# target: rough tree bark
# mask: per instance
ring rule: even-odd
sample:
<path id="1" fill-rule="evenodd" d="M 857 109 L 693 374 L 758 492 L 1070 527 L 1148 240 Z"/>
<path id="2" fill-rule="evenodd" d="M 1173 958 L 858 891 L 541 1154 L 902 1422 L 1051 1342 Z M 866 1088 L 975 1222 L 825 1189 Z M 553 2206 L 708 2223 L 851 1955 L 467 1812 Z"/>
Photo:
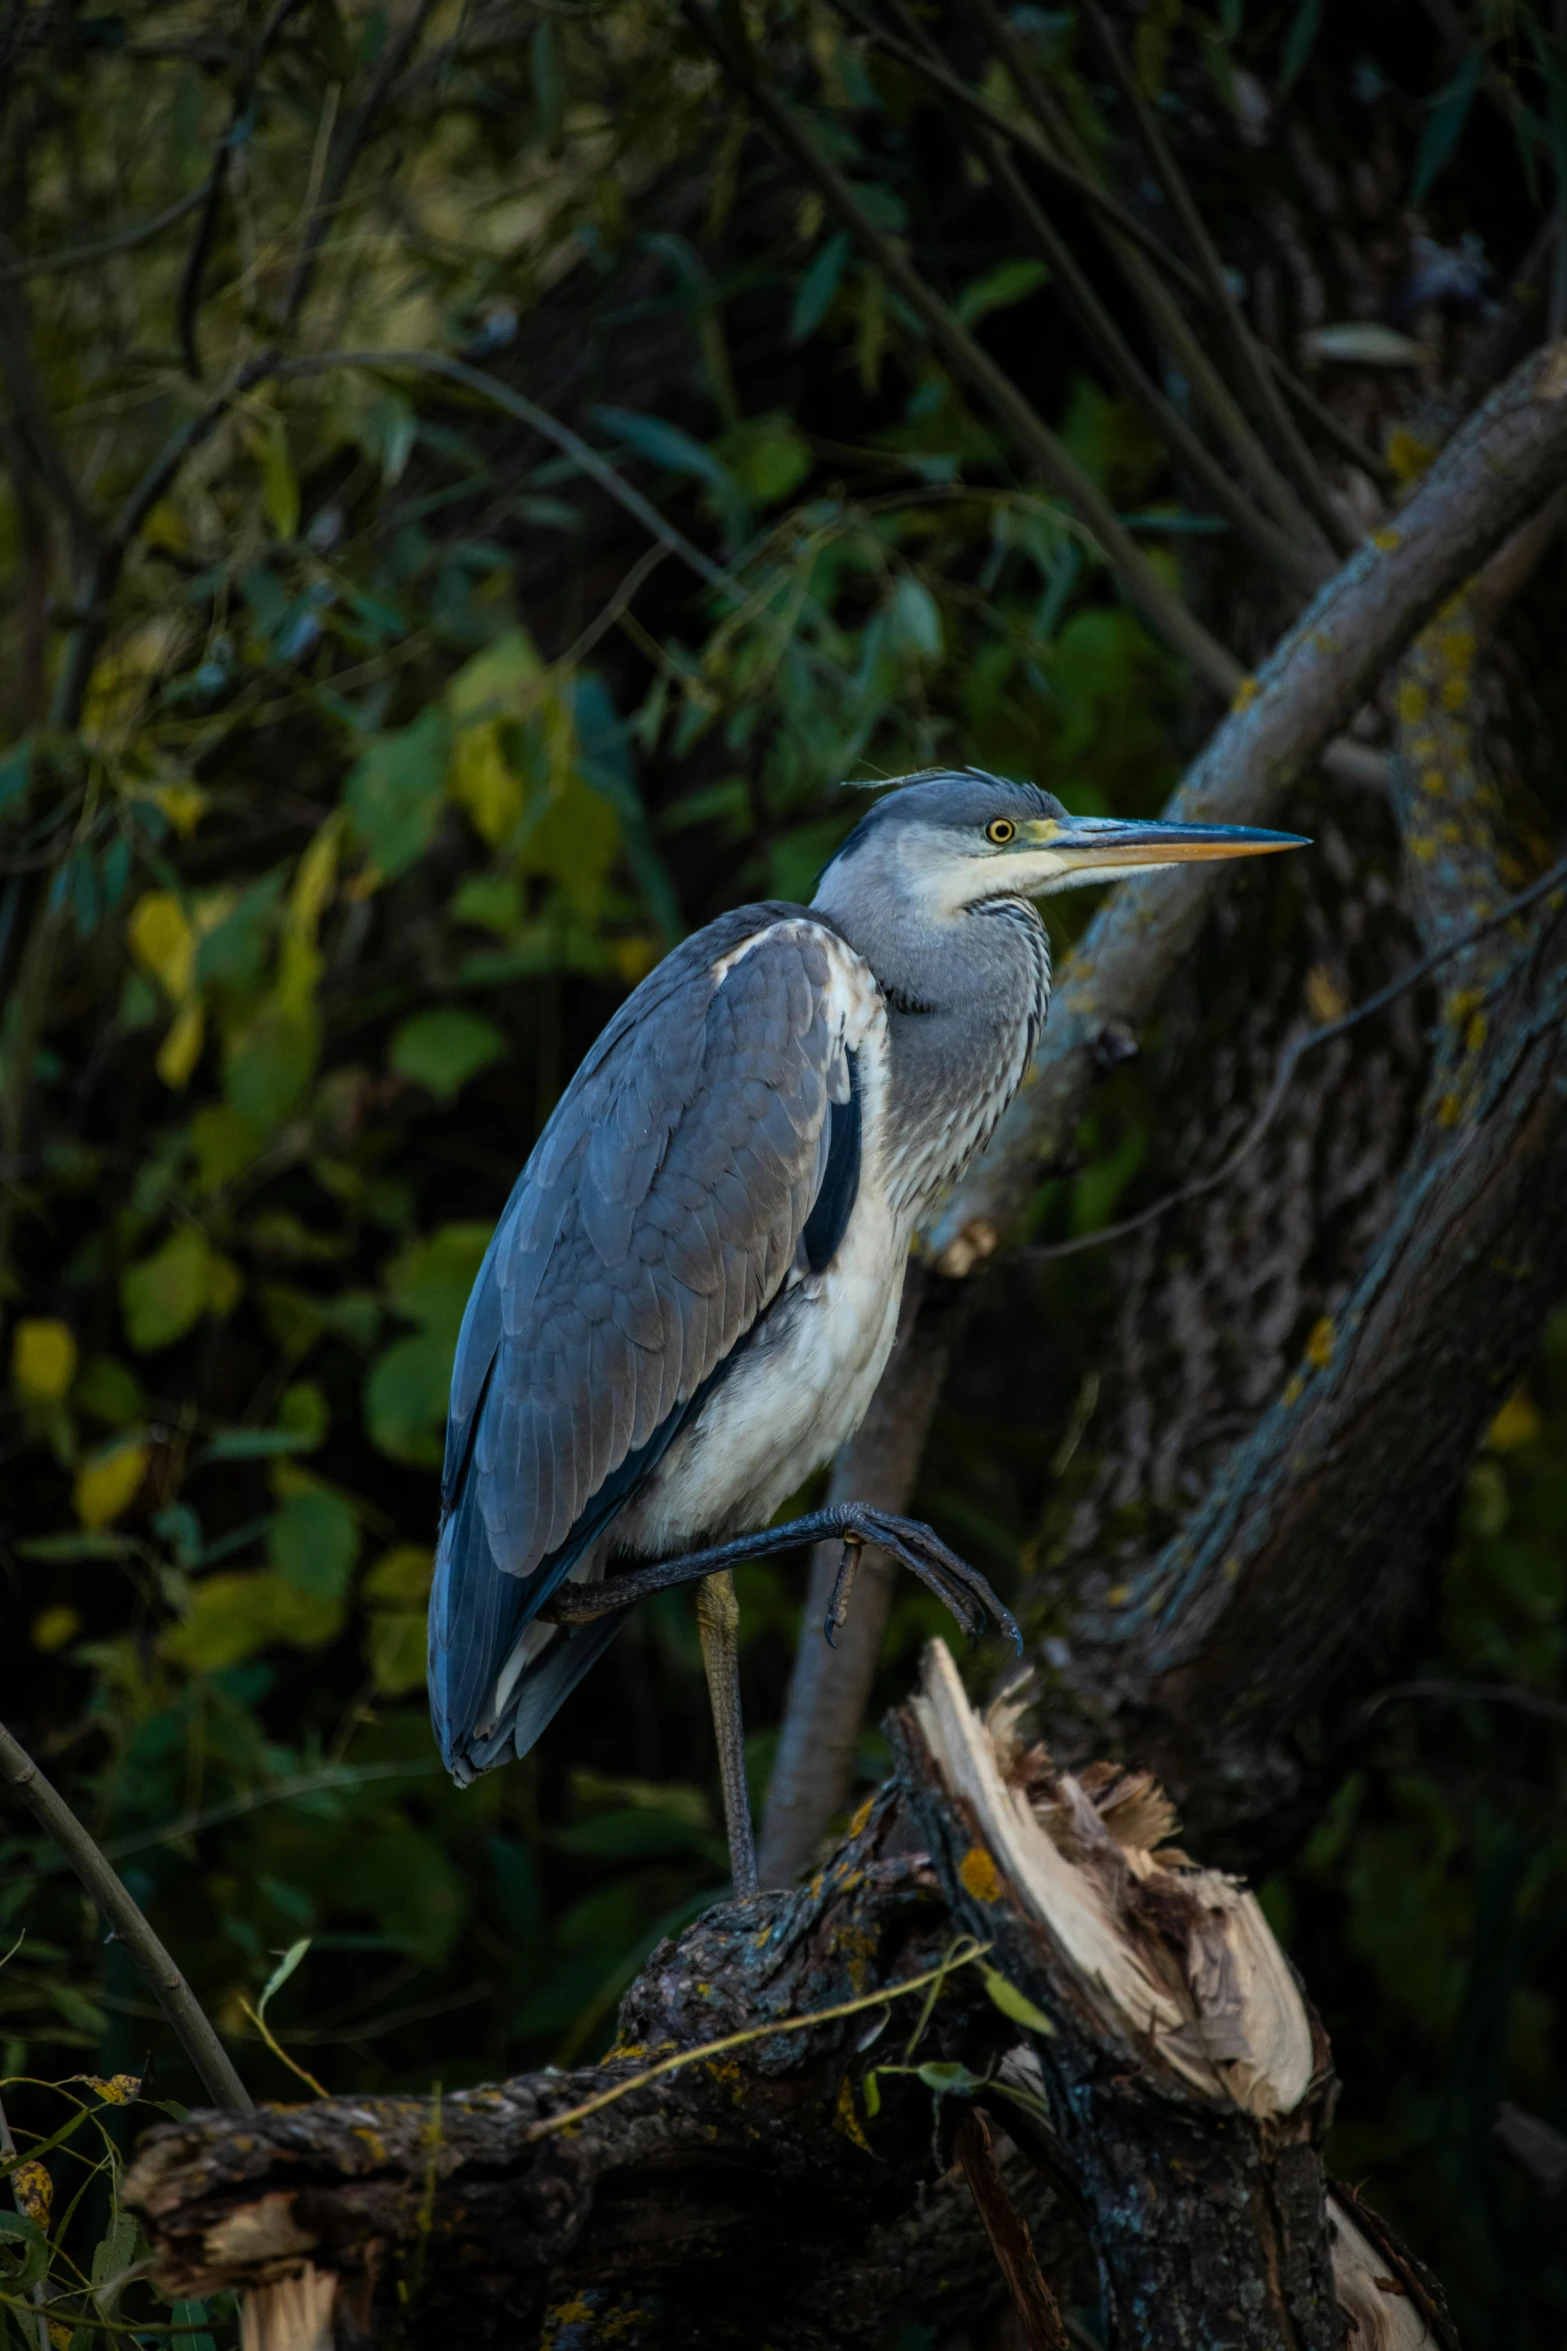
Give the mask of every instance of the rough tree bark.
<path id="1" fill-rule="evenodd" d="M 1073 1778 L 1018 1736 L 1018 1703 L 974 1715 L 944 1646 L 931 1644 L 921 1690 L 892 1725 L 897 1773 L 809 1887 L 718 1909 L 654 1958 L 624 2002 L 620 2043 L 602 2066 L 431 2099 L 336 2100 L 240 2118 L 205 2113 L 151 2135 L 126 2185 L 169 2291 L 246 2290 L 250 2345 L 292 2351 L 392 2337 L 415 2343 L 587 2344 L 828 2346 L 869 2342 L 901 2315 L 936 2316 L 953 2219 L 979 2233 L 961 2181 L 979 2168 L 972 2143 L 953 2173 L 954 2134 L 976 2104 L 1011 2148 L 985 2179 L 986 2217 L 1031 2339 L 1039 2342 L 1087 2244 L 1114 2339 L 1165 2351 L 1339 2351 L 1346 2310 L 1372 2318 L 1371 2340 L 1410 2351 L 1450 2342 L 1438 2292 L 1381 2228 L 1326 2181 L 1319 2148 L 1334 2094 L 1327 2044 L 1252 1896 L 1170 1846 L 1174 1813 L 1149 1776 L 1102 1767 Z M 676 2068 L 668 2060 L 733 2035 L 744 2036 Z"/>
<path id="2" fill-rule="evenodd" d="M 1317 596 L 1241 694 L 1167 805 L 1168 816 L 1225 822 L 1274 821 L 1290 791 L 1442 607 L 1519 528 L 1548 507 L 1567 471 L 1567 342 L 1533 352 L 1456 433 L 1395 518 L 1366 541 Z M 952 1314 L 940 1295 L 980 1270 L 1003 1243 L 1045 1168 L 1068 1153 L 1080 1116 L 1104 1073 L 1137 1038 L 1180 972 L 1218 892 L 1213 873 L 1199 870 L 1119 887 L 1061 971 L 1044 1035 L 1024 1087 L 989 1148 L 943 1206 L 922 1246 L 934 1269 L 920 1320 Z M 789 1764 L 772 1800 L 763 1840 L 773 1871 L 805 1865 L 842 1801 L 857 1728 L 852 1675 L 798 1667 L 781 1751 Z M 887 1374 L 866 1442 L 845 1455 L 844 1476 L 871 1474 L 885 1507 L 907 1507 L 938 1391 L 919 1324 Z M 1497 1350 L 1485 1358 L 1488 1381 L 1506 1361 L 1515 1375 L 1560 1287 L 1549 1252 L 1523 1300 L 1516 1286 Z M 1410 1516 L 1430 1540 L 1429 1462 L 1413 1473 Z M 1084 1642 L 1124 1643 L 1130 1619 L 1085 1622 Z M 1237 1782 L 1269 1802 L 1278 1787 L 1253 1756 Z M 1477 1392 L 1459 1414 L 1469 1438 L 1481 1423 Z M 1403 1488 L 1384 1462 L 1382 1490 L 1390 1498 Z M 898 1431 L 891 1450 L 874 1433 L 885 1427 Z M 1160 1740 L 1162 1762 L 1173 1769 L 1172 1742 Z M 1447 1457 L 1453 1476 L 1466 1453 Z"/>

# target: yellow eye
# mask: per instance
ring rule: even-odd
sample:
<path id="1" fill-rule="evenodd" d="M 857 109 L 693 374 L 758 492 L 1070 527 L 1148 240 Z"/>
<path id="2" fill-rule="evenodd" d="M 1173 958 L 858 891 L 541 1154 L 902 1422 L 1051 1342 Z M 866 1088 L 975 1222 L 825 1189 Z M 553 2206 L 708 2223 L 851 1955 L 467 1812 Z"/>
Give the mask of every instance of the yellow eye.
<path id="1" fill-rule="evenodd" d="M 1015 836 L 1017 827 L 1013 821 L 1005 818 L 998 818 L 991 821 L 985 828 L 985 837 L 993 845 L 1002 846 L 1011 842 Z"/>

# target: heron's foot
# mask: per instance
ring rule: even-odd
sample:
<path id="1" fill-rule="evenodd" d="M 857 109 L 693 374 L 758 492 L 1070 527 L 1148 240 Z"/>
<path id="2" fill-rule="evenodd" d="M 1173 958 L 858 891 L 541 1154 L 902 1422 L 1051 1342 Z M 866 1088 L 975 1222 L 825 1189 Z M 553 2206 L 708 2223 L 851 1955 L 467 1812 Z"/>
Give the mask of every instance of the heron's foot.
<path id="1" fill-rule="evenodd" d="M 877 1545 L 916 1576 L 942 1602 L 973 1641 L 982 1637 L 989 1619 L 1022 1655 L 1024 1642 L 1016 1620 L 982 1574 L 950 1549 L 926 1523 L 858 1504 L 842 1504 L 828 1511 L 844 1541 L 844 1554 L 823 1630 L 830 1645 L 847 1616 L 850 1595 L 862 1548 L 868 1543 Z"/>

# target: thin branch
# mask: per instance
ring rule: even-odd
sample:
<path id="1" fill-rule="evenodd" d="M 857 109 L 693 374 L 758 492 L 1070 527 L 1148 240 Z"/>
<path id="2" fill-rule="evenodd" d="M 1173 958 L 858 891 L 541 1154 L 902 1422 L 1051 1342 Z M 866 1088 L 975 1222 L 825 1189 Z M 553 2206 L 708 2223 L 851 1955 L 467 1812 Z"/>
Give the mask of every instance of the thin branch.
<path id="1" fill-rule="evenodd" d="M 1166 814 L 1179 820 L 1266 822 L 1430 616 L 1567 477 L 1567 343 L 1533 353 L 1452 438 L 1391 527 L 1365 542 L 1306 610 L 1243 692 L 1167 805 Z M 991 1252 L 1031 1196 L 1042 1164 L 1066 1145 L 1101 1072 L 1100 1039 L 1137 1032 L 1166 989 L 1198 933 L 1214 887 L 1211 870 L 1121 885 L 1095 917 L 1064 968 L 1031 1073 L 991 1142 L 932 1220 L 923 1242 L 943 1271 L 966 1274 Z"/>
<path id="2" fill-rule="evenodd" d="M 22 1746 L 0 1724 L 0 1771 L 66 1856 L 87 1893 L 142 1972 L 201 2082 L 217 2106 L 249 2112 L 254 2105 L 220 2040 L 176 1964 L 86 1829 Z"/>
<path id="3" fill-rule="evenodd" d="M 1036 1262 L 1071 1257 L 1142 1231 L 1182 1205 L 1227 1185 L 1259 1147 L 1284 1104 L 1298 1067 L 1306 1054 L 1354 1029 L 1423 983 L 1442 964 L 1510 922 L 1551 893 L 1567 889 L 1567 858 L 1563 858 L 1526 890 L 1489 915 L 1423 957 L 1350 1012 L 1293 1040 L 1281 1053 L 1269 1093 L 1244 1138 L 1217 1169 L 1182 1186 L 1133 1215 L 1089 1233 L 1058 1243 L 1029 1245 L 1020 1254 Z"/>
<path id="4" fill-rule="evenodd" d="M 317 203 L 303 235 L 277 317 L 278 327 L 288 329 L 297 319 L 315 274 L 325 230 L 344 192 L 359 155 L 388 92 L 420 38 L 434 5 L 434 0 L 415 0 L 399 28 L 387 37 L 365 96 L 347 119 L 330 155 Z"/>
<path id="5" fill-rule="evenodd" d="M 791 154 L 887 281 L 922 322 L 951 365 L 1005 427 L 1036 473 L 1074 509 L 1110 566 L 1123 593 L 1159 637 L 1190 664 L 1217 693 L 1229 697 L 1242 681 L 1241 666 L 1170 588 L 1120 522 L 1110 504 L 1016 386 L 906 258 L 901 246 L 872 220 L 847 181 L 794 111 L 784 105 L 748 55 L 744 57 L 699 0 L 681 0 L 683 15 L 766 122 L 779 144 Z"/>
<path id="6" fill-rule="evenodd" d="M 1002 112 L 958 76 L 924 41 L 903 40 L 879 26 L 852 0 L 835 0 L 835 4 L 867 40 L 906 66 L 981 130 L 1026 154 L 1053 181 L 1097 217 L 1101 225 L 1137 246 L 1153 263 L 1199 300 L 1203 294 L 1202 283 L 1188 265 L 1090 173 L 1065 159 L 1035 131 Z"/>
<path id="7" fill-rule="evenodd" d="M 1318 537 L 1310 517 L 1280 470 L 1171 291 L 1169 270 L 1151 266 L 1145 254 L 1124 238 L 1106 231 L 1105 243 L 1157 339 L 1163 342 L 1219 436 L 1289 537 L 1307 545 Z M 1018 37 L 992 0 L 977 0 L 990 39 L 1042 133 L 1069 155 L 1086 175 L 1098 168 L 1070 120 L 1056 107 Z"/>
<path id="8" fill-rule="evenodd" d="M 1567 1703 L 1515 1685 L 1459 1682 L 1439 1679 L 1416 1679 L 1390 1685 L 1372 1696 L 1362 1710 L 1367 1720 L 1389 1703 L 1405 1699 L 1428 1699 L 1455 1704 L 1474 1701 L 1510 1707 L 1560 1725 L 1567 1725 Z"/>
<path id="9" fill-rule="evenodd" d="M 1024 233 L 1048 265 L 1055 286 L 1113 379 L 1119 382 L 1176 461 L 1184 465 L 1235 530 L 1272 569 L 1307 593 L 1320 586 L 1328 566 L 1319 553 L 1315 533 L 1304 539 L 1293 538 L 1271 524 L 1147 373 L 1078 261 L 1067 238 L 1058 229 L 1012 161 L 1002 141 L 983 128 L 974 133 L 975 143 Z M 900 8 L 928 55 L 934 40 L 911 13 Z M 854 0 L 836 1 L 858 26 L 866 22 Z"/>
<path id="10" fill-rule="evenodd" d="M 409 349 L 379 351 L 334 351 L 272 362 L 268 371 L 283 381 L 346 368 L 382 371 L 404 369 L 433 376 L 460 386 L 528 426 L 555 445 L 649 531 L 650 535 L 712 588 L 743 606 L 752 600 L 743 583 L 696 547 L 579 435 L 529 398 L 467 363 L 442 354 Z"/>
<path id="11" fill-rule="evenodd" d="M 42 275 L 64 274 L 135 249 L 152 241 L 206 202 L 205 186 L 189 193 L 159 213 L 98 241 L 34 255 L 19 255 L 0 267 L 0 281 L 12 282 Z"/>
<path id="12" fill-rule="evenodd" d="M 1195 255 L 1210 302 L 1223 322 L 1244 381 L 1262 417 L 1272 429 L 1298 486 L 1329 543 L 1341 553 L 1349 552 L 1355 540 L 1336 510 L 1311 453 L 1285 405 L 1274 375 L 1263 363 L 1202 216 L 1114 31 L 1095 0 L 1082 0 L 1085 16 L 1131 115 L 1166 196 Z"/>

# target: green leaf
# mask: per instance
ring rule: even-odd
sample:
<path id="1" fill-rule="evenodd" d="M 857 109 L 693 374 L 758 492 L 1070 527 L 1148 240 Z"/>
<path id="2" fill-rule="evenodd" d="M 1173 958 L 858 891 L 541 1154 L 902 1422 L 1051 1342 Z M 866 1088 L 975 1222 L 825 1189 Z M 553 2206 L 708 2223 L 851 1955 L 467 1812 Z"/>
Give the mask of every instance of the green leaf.
<path id="1" fill-rule="evenodd" d="M 664 419 L 599 404 L 590 411 L 593 420 L 651 462 L 702 481 L 708 487 L 731 540 L 743 537 L 750 524 L 749 506 L 732 471 L 712 449 Z"/>
<path id="2" fill-rule="evenodd" d="M 271 1998 L 295 1973 L 310 1949 L 313 1938 L 305 1937 L 292 1944 L 284 1953 L 269 1977 L 256 2005 L 258 2016 L 264 2018 Z"/>
<path id="3" fill-rule="evenodd" d="M 467 1300 L 492 1236 L 492 1226 L 476 1221 L 450 1224 L 399 1252 L 386 1269 L 386 1285 L 399 1312 L 455 1341 Z"/>
<path id="4" fill-rule="evenodd" d="M 940 658 L 944 646 L 940 611 L 932 594 L 919 580 L 907 574 L 898 579 L 887 607 L 890 640 L 900 651 L 918 659 L 934 661 Z"/>
<path id="5" fill-rule="evenodd" d="M 175 2329 L 200 2327 L 208 2316 L 205 2301 L 177 2300 L 171 2304 L 171 2320 Z M 209 2332 L 179 2333 L 172 2341 L 180 2347 L 180 2351 L 215 2351 L 214 2338 Z"/>
<path id="6" fill-rule="evenodd" d="M 1420 205 L 1455 151 L 1461 137 L 1479 87 L 1483 57 L 1478 45 L 1467 54 L 1451 81 L 1430 102 L 1430 111 L 1419 146 L 1411 192 L 1411 203 Z"/>
<path id="7" fill-rule="evenodd" d="M 19 2213 L 0 2210 L 0 2240 L 10 2240 L 22 2248 L 21 2259 L 17 2267 L 5 2266 L 2 2273 L 11 2292 L 25 2292 L 45 2276 L 49 2265 L 50 2249 L 47 2237 L 37 2224 Z"/>
<path id="8" fill-rule="evenodd" d="M 297 533 L 300 507 L 299 483 L 290 452 L 285 421 L 281 415 L 275 414 L 270 418 L 263 470 L 264 505 L 277 538 L 291 541 Z"/>
<path id="9" fill-rule="evenodd" d="M 534 96 L 538 112 L 539 133 L 545 145 L 552 151 L 558 147 L 563 133 L 566 91 L 558 36 L 552 18 L 542 14 L 532 35 L 531 66 Z"/>
<path id="10" fill-rule="evenodd" d="M 138 1353 L 154 1352 L 187 1334 L 208 1307 L 214 1255 L 206 1238 L 195 1226 L 181 1226 L 152 1255 L 127 1269 L 121 1280 L 121 1304 L 129 1343 Z"/>
<path id="11" fill-rule="evenodd" d="M 439 1467 L 456 1333 L 427 1332 L 395 1342 L 377 1359 L 367 1378 L 364 1394 L 365 1421 L 372 1443 L 391 1459 L 423 1467 Z"/>
<path id="12" fill-rule="evenodd" d="M 1286 40 L 1279 84 L 1280 95 L 1287 93 L 1306 65 L 1316 42 L 1321 23 L 1323 0 L 1299 0 Z"/>
<path id="13" fill-rule="evenodd" d="M 373 1686 L 381 1695 L 392 1697 L 403 1696 L 425 1684 L 427 1664 L 427 1614 L 422 1610 L 383 1610 L 372 1616 L 367 1631 L 367 1650 Z"/>
<path id="14" fill-rule="evenodd" d="M 269 1539 L 269 1555 L 274 1566 L 295 1588 L 317 1602 L 336 1603 L 347 1593 L 359 1547 L 359 1527 L 353 1508 L 342 1496 L 323 1489 L 308 1488 L 288 1495 L 274 1518 Z"/>
<path id="15" fill-rule="evenodd" d="M 82 1532 L 18 1540 L 14 1546 L 19 1555 L 39 1561 L 63 1564 L 75 1561 L 121 1558 L 134 1554 L 139 1547 L 133 1539 L 105 1532 L 90 1533 Z"/>
<path id="16" fill-rule="evenodd" d="M 194 972 L 198 990 L 220 985 L 243 993 L 259 986 L 286 874 L 281 866 L 268 873 L 242 893 L 226 915 L 197 944 Z"/>
<path id="17" fill-rule="evenodd" d="M 1050 273 L 1043 262 L 1031 258 L 1019 258 L 1002 262 L 972 282 L 964 289 L 953 308 L 965 325 L 972 327 L 995 310 L 1015 306 L 1048 281 Z"/>
<path id="18" fill-rule="evenodd" d="M 228 1460 L 248 1460 L 272 1458 L 311 1450 L 313 1440 L 303 1432 L 275 1429 L 238 1429 L 222 1432 L 203 1448 L 197 1459 L 197 1465 Z"/>
<path id="19" fill-rule="evenodd" d="M 0 813 L 10 804 L 26 795 L 31 777 L 32 749 L 30 741 L 24 738 L 0 759 Z"/>
<path id="20" fill-rule="evenodd" d="M 469 1080 L 507 1055 L 507 1038 L 493 1022 L 460 1008 L 425 1011 L 402 1024 L 394 1034 L 388 1052 L 388 1066 L 398 1075 L 422 1085 L 444 1103 L 452 1101 Z"/>
<path id="21" fill-rule="evenodd" d="M 847 232 L 838 232 L 829 238 L 814 257 L 799 283 L 788 329 L 790 343 L 798 344 L 808 339 L 822 323 L 838 291 L 850 250 L 850 239 Z"/>
<path id="22" fill-rule="evenodd" d="M 1050 2019 L 1016 1987 L 997 1971 L 987 1967 L 982 1970 L 986 1992 L 993 2003 L 1002 2013 L 1031 2031 L 1052 2036 L 1056 2030 Z"/>
<path id="23" fill-rule="evenodd" d="M 393 879 L 418 860 L 436 836 L 443 812 L 450 729 L 444 710 L 433 704 L 406 728 L 375 739 L 350 772 L 344 798 L 355 829 L 381 873 Z"/>
<path id="24" fill-rule="evenodd" d="M 205 1574 L 194 1584 L 189 1615 L 164 1635 L 161 1646 L 166 1657 L 190 1669 L 214 1673 L 240 1663 L 274 1644 L 309 1650 L 323 1646 L 341 1632 L 347 1615 L 343 1603 L 311 1596 L 275 1569 Z"/>
<path id="25" fill-rule="evenodd" d="M 768 506 L 792 495 L 809 474 L 815 461 L 809 444 L 792 419 L 783 410 L 748 419 L 730 429 L 716 445 L 747 495 L 758 505 Z"/>
<path id="26" fill-rule="evenodd" d="M 988 2087 L 984 2079 L 973 2073 L 959 2061 L 926 2061 L 915 2069 L 920 2080 L 938 2095 L 972 2095 Z"/>
<path id="27" fill-rule="evenodd" d="M 320 1044 L 319 1020 L 312 1006 L 306 1009 L 277 997 L 268 999 L 249 1022 L 231 1033 L 225 1042 L 224 1083 L 230 1108 L 264 1134 L 271 1132 L 295 1109 L 314 1075 Z"/>

